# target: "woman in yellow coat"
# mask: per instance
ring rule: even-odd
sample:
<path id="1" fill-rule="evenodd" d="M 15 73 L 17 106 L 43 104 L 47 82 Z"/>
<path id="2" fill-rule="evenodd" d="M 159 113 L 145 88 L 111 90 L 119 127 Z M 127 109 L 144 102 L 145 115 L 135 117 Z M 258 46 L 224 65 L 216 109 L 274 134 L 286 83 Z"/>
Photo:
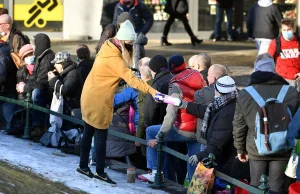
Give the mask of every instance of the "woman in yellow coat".
<path id="1" fill-rule="evenodd" d="M 93 65 L 92 69 L 87 78 L 84 85 L 81 97 L 81 105 L 82 117 L 85 123 L 81 145 L 80 164 L 76 171 L 82 175 L 109 183 L 109 184 L 116 185 L 116 183 L 110 179 L 104 171 L 106 151 L 106 144 L 108 129 L 113 117 L 113 102 L 116 89 L 121 79 L 123 79 L 131 86 L 145 93 L 149 93 L 154 97 L 157 91 L 152 88 L 145 82 L 139 79 L 133 74 L 129 68 L 129 64 L 132 64 L 132 47 L 136 37 L 133 25 L 127 19 L 120 27 L 115 38 L 107 40 L 102 46 Z M 96 166 L 96 174 L 92 173 L 88 166 L 90 147 L 91 149 L 92 136 L 95 136 Z"/>

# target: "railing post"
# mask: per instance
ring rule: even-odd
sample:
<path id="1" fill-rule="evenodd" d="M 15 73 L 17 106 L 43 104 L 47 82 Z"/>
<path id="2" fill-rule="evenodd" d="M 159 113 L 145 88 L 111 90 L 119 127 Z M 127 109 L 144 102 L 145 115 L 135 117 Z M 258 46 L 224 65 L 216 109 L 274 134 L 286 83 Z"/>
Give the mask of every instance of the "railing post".
<path id="1" fill-rule="evenodd" d="M 153 187 L 158 188 L 162 188 L 163 186 L 163 179 L 161 171 L 162 171 L 163 153 L 162 146 L 164 142 L 164 137 L 163 133 L 159 133 L 158 136 L 157 153 L 157 173 L 156 171 Z"/>
<path id="2" fill-rule="evenodd" d="M 30 111 L 30 107 L 29 105 L 31 101 L 31 95 L 29 91 L 26 95 L 26 100 L 25 98 L 26 106 L 26 125 L 24 130 L 24 134 L 22 138 L 25 139 L 30 139 L 31 137 L 31 126 L 30 113 L 31 115 Z"/>
<path id="3" fill-rule="evenodd" d="M 265 194 L 267 194 L 269 191 L 270 186 L 268 184 L 269 179 L 267 175 L 263 174 L 260 179 L 261 184 L 258 188 L 264 191 L 262 192 Z"/>

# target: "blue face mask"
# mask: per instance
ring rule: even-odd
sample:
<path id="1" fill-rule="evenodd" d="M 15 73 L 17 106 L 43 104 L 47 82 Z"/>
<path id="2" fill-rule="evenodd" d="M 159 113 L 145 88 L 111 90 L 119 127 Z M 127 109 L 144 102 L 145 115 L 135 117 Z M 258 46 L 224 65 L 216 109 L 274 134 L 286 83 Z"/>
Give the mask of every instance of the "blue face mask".
<path id="1" fill-rule="evenodd" d="M 35 57 L 33 56 L 29 56 L 31 57 L 26 57 L 25 59 L 25 63 L 28 65 L 30 65 L 34 63 L 34 61 Z"/>
<path id="2" fill-rule="evenodd" d="M 291 40 L 293 37 L 294 36 L 293 31 L 289 30 L 291 31 L 284 31 L 283 30 L 282 35 L 285 40 Z"/>

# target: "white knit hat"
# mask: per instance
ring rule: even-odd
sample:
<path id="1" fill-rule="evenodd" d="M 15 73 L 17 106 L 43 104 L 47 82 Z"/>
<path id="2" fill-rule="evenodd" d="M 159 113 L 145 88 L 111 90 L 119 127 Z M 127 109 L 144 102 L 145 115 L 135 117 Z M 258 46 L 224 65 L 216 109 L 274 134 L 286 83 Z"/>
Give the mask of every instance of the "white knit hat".
<path id="1" fill-rule="evenodd" d="M 235 91 L 236 89 L 235 81 L 232 78 L 228 76 L 225 76 L 220 78 L 216 81 L 215 86 L 215 90 L 221 94 L 225 94 Z"/>
<path id="2" fill-rule="evenodd" d="M 125 21 L 125 22 L 121 24 L 116 36 L 118 40 L 127 40 L 127 41 L 131 40 L 135 41 L 136 39 L 136 35 L 133 24 L 128 20 Z"/>

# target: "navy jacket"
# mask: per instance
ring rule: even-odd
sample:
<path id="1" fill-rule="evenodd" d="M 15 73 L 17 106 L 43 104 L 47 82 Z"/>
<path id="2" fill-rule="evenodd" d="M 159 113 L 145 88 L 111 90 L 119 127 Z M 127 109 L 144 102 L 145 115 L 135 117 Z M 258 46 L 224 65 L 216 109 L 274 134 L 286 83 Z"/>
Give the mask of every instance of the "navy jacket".
<path id="1" fill-rule="evenodd" d="M 133 6 L 128 8 L 127 6 L 121 3 L 118 3 L 115 8 L 114 15 L 113 24 L 117 25 L 117 20 L 118 16 L 122 14 L 124 12 L 129 12 L 133 19 L 136 33 L 138 33 L 142 32 L 144 35 L 149 31 L 153 24 L 153 15 L 148 9 L 142 1 L 139 1 L 135 0 L 135 2 Z"/>
<path id="2" fill-rule="evenodd" d="M 3 96 L 13 98 L 15 98 L 17 94 L 16 90 L 16 86 L 17 82 L 16 75 L 17 69 L 15 65 L 10 56 L 10 50 L 9 46 L 5 43 L 0 43 L 0 95 Z"/>

